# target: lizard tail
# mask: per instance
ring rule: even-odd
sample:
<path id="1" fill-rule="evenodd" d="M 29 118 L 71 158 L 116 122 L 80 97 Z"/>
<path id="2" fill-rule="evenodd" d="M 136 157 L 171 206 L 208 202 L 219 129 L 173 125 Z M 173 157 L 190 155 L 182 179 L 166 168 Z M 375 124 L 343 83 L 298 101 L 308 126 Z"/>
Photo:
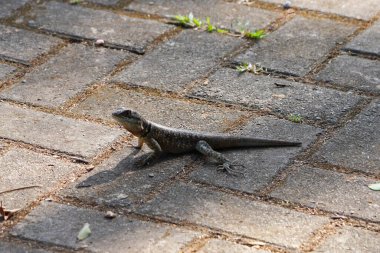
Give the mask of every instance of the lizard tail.
<path id="1" fill-rule="evenodd" d="M 283 141 L 277 140 L 272 140 L 255 138 L 247 137 L 231 136 L 227 136 L 220 139 L 216 140 L 218 141 L 214 141 L 211 139 L 206 141 L 214 148 L 217 149 L 229 148 L 250 147 L 275 147 L 296 146 L 300 146 L 303 144 L 300 142 Z"/>

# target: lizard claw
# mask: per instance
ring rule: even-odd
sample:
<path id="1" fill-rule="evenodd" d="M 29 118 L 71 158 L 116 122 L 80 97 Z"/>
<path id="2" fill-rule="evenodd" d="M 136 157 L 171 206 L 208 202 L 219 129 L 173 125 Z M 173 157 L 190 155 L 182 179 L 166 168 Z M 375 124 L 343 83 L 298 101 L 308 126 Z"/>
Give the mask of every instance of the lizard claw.
<path id="1" fill-rule="evenodd" d="M 244 165 L 240 164 L 232 163 L 227 161 L 222 164 L 218 166 L 218 170 L 222 170 L 225 171 L 230 174 L 233 175 L 237 176 L 238 175 L 243 175 L 244 177 L 244 169 L 247 168 Z M 245 168 L 242 170 L 240 170 L 235 167 L 240 167 Z"/>

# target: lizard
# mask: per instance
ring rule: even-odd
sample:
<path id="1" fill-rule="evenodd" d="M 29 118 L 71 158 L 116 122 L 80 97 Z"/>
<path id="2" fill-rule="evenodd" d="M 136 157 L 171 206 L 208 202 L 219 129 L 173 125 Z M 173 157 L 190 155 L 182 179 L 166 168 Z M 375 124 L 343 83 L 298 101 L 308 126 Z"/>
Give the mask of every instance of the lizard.
<path id="1" fill-rule="evenodd" d="M 206 156 L 217 161 L 220 169 L 224 170 L 231 174 L 236 174 L 239 172 L 236 168 L 244 165 L 234 164 L 222 154 L 216 150 L 232 148 L 255 147 L 272 147 L 301 146 L 302 142 L 294 142 L 275 140 L 253 138 L 253 137 L 238 136 L 223 134 L 206 133 L 168 127 L 147 120 L 134 110 L 121 108 L 112 113 L 112 117 L 123 127 L 133 135 L 138 138 L 138 144 L 135 148 L 141 149 L 145 143 L 153 152 L 142 161 L 142 165 L 148 164 L 152 160 L 160 156 L 165 153 L 172 153 L 176 154 L 197 151 Z"/>

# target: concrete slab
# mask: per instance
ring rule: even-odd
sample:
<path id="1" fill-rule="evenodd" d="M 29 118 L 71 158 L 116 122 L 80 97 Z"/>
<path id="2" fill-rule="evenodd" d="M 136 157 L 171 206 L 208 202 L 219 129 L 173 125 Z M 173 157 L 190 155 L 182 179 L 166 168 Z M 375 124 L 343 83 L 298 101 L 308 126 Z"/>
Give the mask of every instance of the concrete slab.
<path id="1" fill-rule="evenodd" d="M 114 47 L 123 48 L 143 54 L 147 46 L 155 39 L 162 34 L 174 28 L 175 27 L 169 25 L 150 20 L 138 19 L 116 14 L 108 11 L 90 9 L 75 5 L 71 5 L 52 1 L 54 2 L 48 2 L 38 6 L 31 11 L 29 25 L 37 28 L 42 29 L 76 39 L 88 39 L 92 40 L 103 39 L 108 44 Z"/>
<path id="2" fill-rule="evenodd" d="M 380 41 L 380 21 L 376 22 L 370 27 L 353 39 L 349 44 L 345 46 L 345 49 L 351 51 L 363 53 L 372 54 L 379 56 L 380 56 L 380 45 L 376 42 Z"/>
<path id="3" fill-rule="evenodd" d="M 211 239 L 206 243 L 204 247 L 203 247 L 197 252 L 200 253 L 268 253 L 271 251 L 261 250 L 257 249 L 253 247 L 249 247 L 244 245 L 240 245 L 232 242 L 215 239 Z"/>
<path id="4" fill-rule="evenodd" d="M 66 101 L 82 91 L 86 88 L 106 75 L 120 62 L 125 59 L 130 58 L 131 54 L 110 49 L 89 47 L 79 44 L 71 44 L 54 57 L 47 62 L 41 65 L 31 72 L 26 74 L 21 82 L 0 93 L 0 97 L 21 102 L 27 102 L 35 105 L 51 107 L 55 107 L 62 106 Z"/>
<path id="5" fill-rule="evenodd" d="M 6 18 L 10 16 L 15 10 L 21 7 L 26 3 L 29 1 L 27 0 L 2 0 L 0 7 L 0 18 Z"/>
<path id="6" fill-rule="evenodd" d="M 283 79 L 260 75 L 254 75 L 250 73 L 238 73 L 236 70 L 224 68 L 219 70 L 209 77 L 207 84 L 196 87 L 191 93 L 191 95 L 203 98 L 237 104 L 271 111 L 282 114 L 286 117 L 291 114 L 299 114 L 305 119 L 321 122 L 335 123 L 360 101 L 360 97 L 352 94 L 310 85 L 294 82 L 287 81 Z"/>
<path id="7" fill-rule="evenodd" d="M 9 75 L 16 70 L 16 68 L 12 66 L 5 64 L 0 64 L 0 80 L 1 82 L 3 78 L 4 79 Z"/>
<path id="8" fill-rule="evenodd" d="M 313 208 L 317 208 L 344 215 L 356 217 L 369 220 L 376 222 L 380 221 L 380 214 L 375 210 L 379 210 L 380 197 L 378 193 L 369 189 L 367 185 L 377 180 L 357 176 L 342 174 L 337 172 L 319 169 L 306 166 L 292 172 L 287 179 L 284 185 L 274 191 L 271 196 L 287 201 L 299 203 Z"/>
<path id="9" fill-rule="evenodd" d="M 129 85 L 142 86 L 159 89 L 173 91 L 179 91 L 186 85 L 205 74 L 225 56 L 235 48 L 243 43 L 243 40 L 236 38 L 215 33 L 211 33 L 189 30 L 184 30 L 176 37 L 162 44 L 153 51 L 129 66 L 122 72 L 113 79 L 113 81 L 125 83 Z"/>
<path id="10" fill-rule="evenodd" d="M 333 48 L 340 42 L 355 31 L 356 27 L 338 23 L 333 21 L 327 20 L 308 19 L 300 17 L 296 17 L 274 32 L 270 34 L 264 39 L 259 41 L 246 52 L 236 57 L 235 60 L 239 62 L 249 62 L 253 64 L 260 63 L 263 67 L 283 73 L 299 76 L 303 76 L 309 72 L 312 68 L 322 61 Z"/>
<path id="11" fill-rule="evenodd" d="M 272 205 L 240 198 L 227 194 L 180 183 L 178 183 L 168 190 L 159 195 L 149 203 L 143 206 L 138 212 L 160 217 L 164 219 L 196 223 L 200 225 L 222 230 L 293 248 L 300 246 L 311 234 L 315 230 L 327 222 L 327 218 L 317 216 L 313 216 Z"/>
<path id="12" fill-rule="evenodd" d="M 2 113 L 0 117 L 0 137 L 20 141 L 79 156 L 89 159 L 106 147 L 124 133 L 120 130 L 89 122 L 77 120 L 55 115 L 14 106 L 4 103 L 0 103 L 0 110 Z"/>
<path id="13" fill-rule="evenodd" d="M 200 233 L 191 231 L 173 226 L 129 219 L 125 217 L 119 216 L 113 219 L 107 219 L 104 217 L 105 213 L 61 204 L 44 202 L 36 208 L 20 223 L 15 226 L 11 231 L 12 235 L 51 244 L 58 245 L 74 249 L 79 249 L 84 248 L 92 252 L 129 252 L 137 253 L 160 252 L 164 253 L 177 252 L 186 244 L 195 238 L 201 236 Z M 79 231 L 85 223 L 90 223 L 91 236 L 81 242 L 76 239 Z"/>

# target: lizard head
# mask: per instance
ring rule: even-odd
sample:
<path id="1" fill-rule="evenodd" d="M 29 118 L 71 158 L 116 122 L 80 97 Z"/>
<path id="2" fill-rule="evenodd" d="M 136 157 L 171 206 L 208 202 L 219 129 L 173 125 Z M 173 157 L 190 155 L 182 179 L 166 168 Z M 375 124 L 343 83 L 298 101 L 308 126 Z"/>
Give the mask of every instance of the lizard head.
<path id="1" fill-rule="evenodd" d="M 139 137 L 145 134 L 147 130 L 148 125 L 149 125 L 147 121 L 138 113 L 135 111 L 122 108 L 121 108 L 112 113 L 112 117 L 120 124 L 126 129 L 134 135 Z"/>

